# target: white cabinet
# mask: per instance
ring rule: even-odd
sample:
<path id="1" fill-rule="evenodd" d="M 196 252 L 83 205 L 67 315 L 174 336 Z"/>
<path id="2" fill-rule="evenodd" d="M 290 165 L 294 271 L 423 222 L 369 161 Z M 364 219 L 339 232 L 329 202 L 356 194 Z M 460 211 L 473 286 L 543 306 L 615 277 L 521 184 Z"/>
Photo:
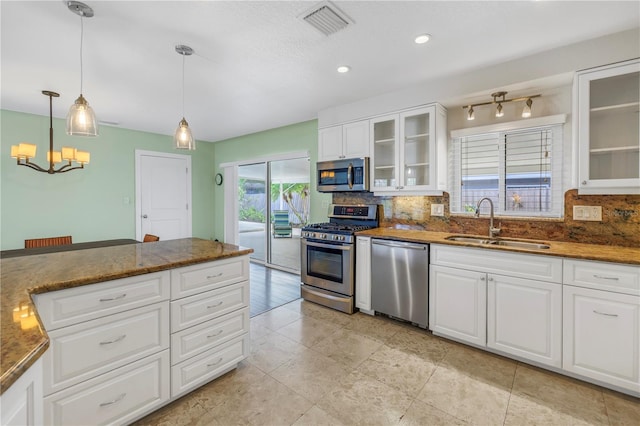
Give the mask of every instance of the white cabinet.
<path id="1" fill-rule="evenodd" d="M 162 351 L 112 371 L 50 395 L 45 400 L 47 424 L 65 425 L 126 424 L 152 411 L 169 400 L 169 351 Z"/>
<path id="2" fill-rule="evenodd" d="M 369 157 L 369 121 L 365 120 L 346 124 L 320 129 L 318 135 L 318 161 L 326 161 L 351 158 Z"/>
<path id="3" fill-rule="evenodd" d="M 374 312 L 371 307 L 371 238 L 357 236 L 356 241 L 356 306 L 360 311 L 374 316 Z"/>
<path id="4" fill-rule="evenodd" d="M 431 265 L 430 270 L 429 311 L 429 327 L 434 333 L 452 338 L 459 341 L 470 343 L 477 346 L 486 346 L 486 274 L 480 272 L 435 265 Z M 432 251 L 437 249 L 432 246 Z"/>
<path id="5" fill-rule="evenodd" d="M 563 309 L 564 320 L 563 329 L 563 368 L 568 371 L 633 393 L 640 396 L 640 267 L 596 262 L 565 260 L 565 273 Z"/>
<path id="6" fill-rule="evenodd" d="M 43 410 L 42 401 L 43 395 L 42 372 L 42 361 L 40 358 L 31 366 L 4 392 L 0 398 L 0 424 L 7 426 L 27 426 L 40 425 L 44 424 L 43 419 Z"/>
<path id="7" fill-rule="evenodd" d="M 429 310 L 429 327 L 436 334 L 551 366 L 561 367 L 562 329 L 562 259 L 544 256 L 504 252 L 492 250 L 436 245 L 431 245 Z"/>
<path id="8" fill-rule="evenodd" d="M 172 270 L 171 331 L 171 395 L 174 399 L 236 367 L 237 363 L 249 355 L 249 260 L 247 255 Z"/>
<path id="9" fill-rule="evenodd" d="M 126 423 L 157 408 L 169 401 L 169 312 L 170 272 L 164 271 L 35 295 L 34 299 L 50 339 L 50 346 L 43 358 L 44 424 L 85 424 Z"/>
<path id="10" fill-rule="evenodd" d="M 638 111 L 640 103 L 640 60 L 634 60 L 578 72 L 574 84 L 574 109 L 578 115 L 574 129 L 575 144 L 573 148 L 578 150 L 579 161 L 578 174 L 579 181 L 578 186 L 580 194 L 640 194 L 640 125 Z"/>
<path id="11" fill-rule="evenodd" d="M 372 170 L 370 186 L 374 192 L 383 194 L 394 193 L 409 195 L 441 195 L 446 186 L 446 111 L 440 104 L 425 107 L 376 118 L 370 120 Z"/>
<path id="12" fill-rule="evenodd" d="M 562 363 L 561 351 L 562 343 L 562 286 L 558 283 L 553 283 L 489 274 L 487 280 L 487 347 L 506 353 L 555 367 L 561 367 Z"/>

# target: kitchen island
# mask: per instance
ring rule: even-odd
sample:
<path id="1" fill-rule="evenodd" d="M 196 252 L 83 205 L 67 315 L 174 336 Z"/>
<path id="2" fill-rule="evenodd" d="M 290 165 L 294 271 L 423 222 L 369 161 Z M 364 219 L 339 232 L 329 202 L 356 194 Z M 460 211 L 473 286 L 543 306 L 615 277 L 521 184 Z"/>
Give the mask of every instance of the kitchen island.
<path id="1" fill-rule="evenodd" d="M 49 340 L 32 300 L 33 295 L 109 281 L 246 255 L 253 250 L 233 245 L 196 238 L 188 238 L 150 243 L 140 243 L 72 251 L 0 259 L 0 291 L 2 296 L 0 317 L 1 347 L 0 374 L 0 393 L 4 393 L 48 348 Z"/>

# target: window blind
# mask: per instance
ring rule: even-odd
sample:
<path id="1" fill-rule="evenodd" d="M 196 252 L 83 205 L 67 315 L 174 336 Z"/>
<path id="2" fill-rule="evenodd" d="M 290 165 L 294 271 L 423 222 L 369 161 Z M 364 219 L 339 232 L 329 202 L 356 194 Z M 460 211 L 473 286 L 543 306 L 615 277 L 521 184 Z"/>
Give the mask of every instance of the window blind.
<path id="1" fill-rule="evenodd" d="M 474 211 L 478 200 L 487 196 L 492 200 L 497 214 L 520 216 L 545 216 L 556 217 L 562 214 L 561 172 L 562 162 L 562 125 L 549 126 L 464 136 L 453 139 L 450 159 L 453 186 L 451 204 L 452 212 L 464 213 Z M 488 213 L 490 207 L 485 202 L 480 213 Z"/>

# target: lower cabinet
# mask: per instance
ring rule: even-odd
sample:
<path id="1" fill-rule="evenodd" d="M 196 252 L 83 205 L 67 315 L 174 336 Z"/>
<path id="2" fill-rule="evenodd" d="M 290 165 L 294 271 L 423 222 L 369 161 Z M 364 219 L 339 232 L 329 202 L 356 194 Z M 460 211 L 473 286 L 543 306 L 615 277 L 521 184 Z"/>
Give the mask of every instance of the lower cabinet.
<path id="1" fill-rule="evenodd" d="M 161 352 L 142 359 L 110 372 L 53 394 L 45 398 L 45 412 L 46 424 L 64 425 L 121 424 L 127 423 L 157 408 L 169 399 L 169 351 L 165 350 Z"/>
<path id="2" fill-rule="evenodd" d="M 562 363 L 561 349 L 562 345 L 562 284 L 501 276 L 492 274 L 487 277 L 487 347 L 509 354 L 554 367 L 561 367 Z"/>
<path id="3" fill-rule="evenodd" d="M 486 346 L 486 274 L 478 272 L 435 265 L 430 266 L 429 322 L 429 327 L 434 333 L 479 346 Z"/>
<path id="4" fill-rule="evenodd" d="M 554 367 L 560 367 L 562 363 L 562 259 L 545 256 L 503 252 L 491 250 L 432 245 L 431 250 L 429 310 L 429 326 L 434 333 L 480 347 L 487 347 L 493 350 Z"/>
<path id="5" fill-rule="evenodd" d="M 249 256 L 241 256 L 179 268 L 167 271 L 41 294 L 34 299 L 47 329 L 50 340 L 50 347 L 36 365 L 38 382 L 23 387 L 18 381 L 2 397 L 2 424 L 45 424 L 50 425 L 127 424 L 144 416 L 199 386 L 231 370 L 249 354 Z M 14 387 L 21 400 L 13 402 Z M 38 408 L 43 400 L 44 410 Z M 20 378 L 27 380 L 29 375 Z"/>
<path id="6" fill-rule="evenodd" d="M 601 384 L 611 385 L 618 390 L 640 396 L 640 266 L 624 265 L 611 263 L 564 259 L 563 296 L 563 369 L 579 376 L 594 380 Z"/>
<path id="7" fill-rule="evenodd" d="M 372 315 L 375 314 L 371 307 L 371 237 L 360 237 L 360 236 L 356 238 L 356 274 L 355 278 L 356 286 L 356 307 L 362 312 Z"/>
<path id="8" fill-rule="evenodd" d="M 172 283 L 181 283 L 181 286 L 173 286 L 171 305 L 171 399 L 177 398 L 232 369 L 250 353 L 249 324 L 249 262 L 246 256 L 181 268 L 172 271 Z"/>
<path id="9" fill-rule="evenodd" d="M 0 424 L 4 426 L 31 426 L 44 424 L 43 419 L 43 407 L 42 402 L 43 394 L 42 371 L 42 360 L 39 359 L 23 373 L 11 387 L 4 392 L 0 398 Z"/>

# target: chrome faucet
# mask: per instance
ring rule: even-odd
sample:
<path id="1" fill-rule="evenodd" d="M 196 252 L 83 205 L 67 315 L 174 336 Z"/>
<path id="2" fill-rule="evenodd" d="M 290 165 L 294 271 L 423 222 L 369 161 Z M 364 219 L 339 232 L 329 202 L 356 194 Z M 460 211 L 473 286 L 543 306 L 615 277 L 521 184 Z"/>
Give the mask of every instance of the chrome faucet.
<path id="1" fill-rule="evenodd" d="M 490 239 L 495 237 L 500 233 L 500 228 L 494 228 L 494 206 L 492 200 L 486 197 L 479 200 L 476 207 L 475 212 L 475 217 L 480 217 L 480 207 L 482 202 L 486 200 L 490 203 L 490 213 L 489 234 Z"/>

